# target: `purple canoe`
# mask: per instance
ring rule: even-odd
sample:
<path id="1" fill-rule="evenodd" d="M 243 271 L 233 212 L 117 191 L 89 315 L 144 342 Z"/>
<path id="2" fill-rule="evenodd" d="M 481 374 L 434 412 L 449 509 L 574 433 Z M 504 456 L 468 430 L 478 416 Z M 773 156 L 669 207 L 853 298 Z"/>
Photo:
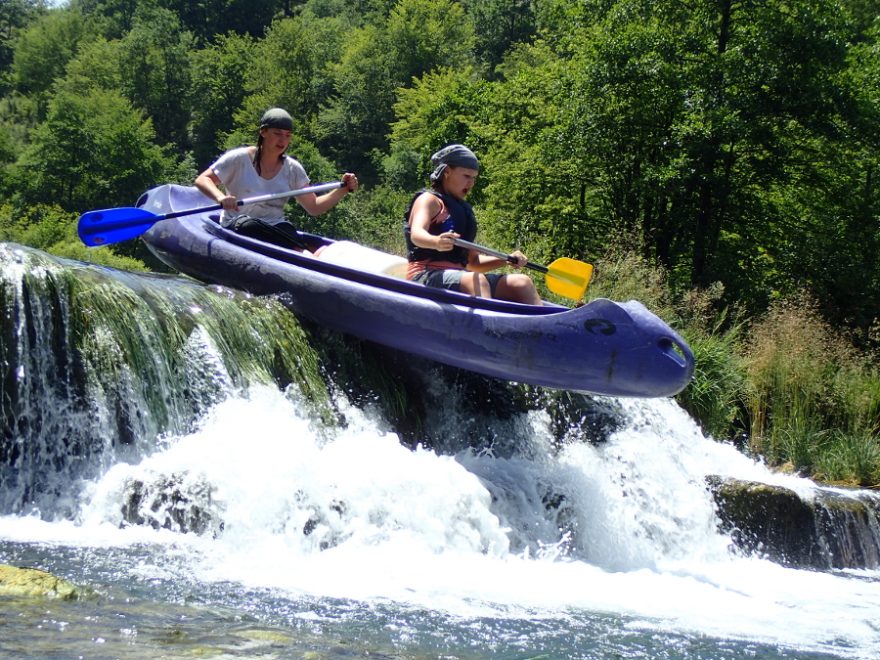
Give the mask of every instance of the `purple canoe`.
<path id="1" fill-rule="evenodd" d="M 153 253 L 171 268 L 205 282 L 218 284 L 260 295 L 285 294 L 279 298 L 298 315 L 334 330 L 491 377 L 552 388 L 616 396 L 649 397 L 671 396 L 683 390 L 693 375 L 694 357 L 685 340 L 636 300 L 622 303 L 600 298 L 574 309 L 550 303 L 543 307 L 478 298 L 411 282 L 393 274 L 398 257 L 304 233 L 302 238 L 312 246 L 327 245 L 326 253 L 349 254 L 350 260 L 294 252 L 227 231 L 218 224 L 215 211 L 158 221 L 142 237 Z M 137 205 L 157 215 L 203 206 L 210 201 L 195 188 L 164 184 L 143 194 Z"/>

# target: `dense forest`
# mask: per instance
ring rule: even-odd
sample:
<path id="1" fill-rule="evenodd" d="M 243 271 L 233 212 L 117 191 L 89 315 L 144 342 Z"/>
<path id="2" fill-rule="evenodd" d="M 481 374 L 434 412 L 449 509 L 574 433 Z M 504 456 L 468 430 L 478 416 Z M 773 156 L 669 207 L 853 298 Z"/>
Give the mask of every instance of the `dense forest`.
<path id="1" fill-rule="evenodd" d="M 503 249 L 521 248 L 537 262 L 565 255 L 598 264 L 592 295 L 634 296 L 679 323 L 698 353 L 698 377 L 680 399 L 717 438 L 740 438 L 770 461 L 833 481 L 880 483 L 880 380 L 876 372 L 880 327 L 880 20 L 873 0 L 69 0 L 54 7 L 43 0 L 3 0 L 0 11 L 0 239 L 31 244 L 57 254 L 130 268 L 156 267 L 137 241 L 89 252 L 75 239 L 76 218 L 84 210 L 131 205 L 143 191 L 161 182 L 189 183 L 226 148 L 255 141 L 257 119 L 268 106 L 283 106 L 295 117 L 293 152 L 315 181 L 332 180 L 345 170 L 357 172 L 363 188 L 330 214 L 311 220 L 289 204 L 291 220 L 306 228 L 400 252 L 401 216 L 409 197 L 427 182 L 429 154 L 449 142 L 464 142 L 478 154 L 484 167 L 472 198 L 479 214 L 481 242 Z"/>

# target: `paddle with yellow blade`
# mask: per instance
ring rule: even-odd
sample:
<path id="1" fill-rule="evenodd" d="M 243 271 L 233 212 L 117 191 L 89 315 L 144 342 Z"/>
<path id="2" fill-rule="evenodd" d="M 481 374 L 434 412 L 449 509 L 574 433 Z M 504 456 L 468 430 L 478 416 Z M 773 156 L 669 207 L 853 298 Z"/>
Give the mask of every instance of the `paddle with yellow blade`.
<path id="1" fill-rule="evenodd" d="M 575 300 L 582 300 L 592 276 L 593 266 L 588 263 L 565 257 L 560 257 L 552 262 L 548 267 L 528 261 L 524 267 L 544 273 L 546 284 L 549 290 L 563 297 Z M 502 259 L 514 264 L 518 261 L 511 255 L 458 238 L 453 240 L 456 245 L 470 249 Z"/>

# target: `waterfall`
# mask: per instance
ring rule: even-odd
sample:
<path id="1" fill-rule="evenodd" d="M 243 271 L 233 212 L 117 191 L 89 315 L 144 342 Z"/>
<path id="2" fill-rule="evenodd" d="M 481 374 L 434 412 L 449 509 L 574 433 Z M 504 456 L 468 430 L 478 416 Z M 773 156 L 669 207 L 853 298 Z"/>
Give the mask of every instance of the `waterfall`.
<path id="1" fill-rule="evenodd" d="M 257 621 L 304 642 L 284 656 L 319 650 L 427 657 L 586 657 L 666 655 L 673 657 L 877 657 L 880 645 L 875 612 L 880 611 L 878 498 L 872 492 L 823 487 L 803 478 L 773 472 L 728 444 L 713 441 L 672 399 L 621 399 L 547 390 L 489 379 L 337 334 L 295 319 L 280 299 L 255 297 L 177 277 L 126 273 L 56 258 L 21 246 L 0 244 L 0 356 L 3 434 L 0 438 L 0 563 L 45 568 L 109 594 L 93 603 L 36 604 L 3 631 L 0 654 L 31 647 L 37 624 L 51 654 L 92 651 L 112 657 L 182 653 L 203 654 L 207 644 L 242 653 L 238 635 Z M 255 638 L 280 639 L 259 629 Z"/>
<path id="2" fill-rule="evenodd" d="M 211 406 L 237 390 L 258 382 L 294 385 L 310 393 L 316 415 L 326 403 L 326 388 L 318 371 L 318 359 L 302 330 L 276 301 L 248 297 L 228 290 L 210 289 L 180 278 L 130 274 L 53 258 L 36 250 L 0 243 L 0 307 L 3 317 L 0 351 L 3 435 L 0 439 L 0 512 L 36 511 L 47 517 L 72 517 L 77 505 L 71 488 L 79 479 L 97 476 L 119 462 L 135 462 L 153 449 L 162 435 L 184 432 Z"/>
<path id="3" fill-rule="evenodd" d="M 877 567 L 880 543 L 879 505 L 872 494 L 822 490 L 805 480 L 772 473 L 730 447 L 704 438 L 696 424 L 671 400 L 618 400 L 503 383 L 427 362 L 299 323 L 277 299 L 251 296 L 178 277 L 134 274 L 58 259 L 22 246 L 0 244 L 0 285 L 3 436 L 0 440 L 0 513 L 36 515 L 46 520 L 100 519 L 117 526 L 143 526 L 231 539 L 258 524 L 296 536 L 298 548 L 327 550 L 404 527 L 430 545 L 453 544 L 491 554 L 515 553 L 583 561 L 610 571 L 652 569 L 671 562 L 712 560 L 740 553 L 765 554 L 790 564 L 820 567 Z M 721 500 L 713 482 L 760 482 L 791 492 L 812 511 L 811 552 L 799 559 L 771 534 L 786 525 L 765 515 L 755 530 L 717 508 Z M 368 427 L 384 434 L 381 442 L 360 440 Z M 268 427 L 248 409 L 270 407 Z M 433 502 L 430 511 L 412 509 L 415 501 Z M 344 485 L 335 477 L 352 464 Z M 457 484 L 448 500 L 444 480 Z M 265 521 L 247 521 L 260 508 Z M 371 464 L 369 479 L 359 468 Z"/>

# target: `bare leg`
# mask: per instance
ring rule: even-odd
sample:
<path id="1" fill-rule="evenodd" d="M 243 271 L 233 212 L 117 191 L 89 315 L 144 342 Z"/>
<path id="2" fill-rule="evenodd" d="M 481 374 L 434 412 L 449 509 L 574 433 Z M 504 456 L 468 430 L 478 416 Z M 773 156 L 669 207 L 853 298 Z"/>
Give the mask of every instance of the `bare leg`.
<path id="1" fill-rule="evenodd" d="M 543 303 L 530 277 L 524 274 L 509 274 L 502 277 L 499 281 L 495 293 L 498 299 L 534 305 L 542 305 Z M 470 295 L 487 298 L 492 298 L 491 289 L 488 280 L 483 274 L 468 272 L 462 276 L 460 290 Z"/>
<path id="2" fill-rule="evenodd" d="M 478 297 L 491 298 L 491 289 L 487 279 L 483 274 L 472 272 L 468 272 L 462 275 L 460 286 L 460 291 L 467 294 Z"/>
<path id="3" fill-rule="evenodd" d="M 502 277 L 499 282 L 495 292 L 497 298 L 522 303 L 534 305 L 542 305 L 543 303 L 530 277 L 524 274 L 516 273 L 518 274 L 509 274 Z"/>

